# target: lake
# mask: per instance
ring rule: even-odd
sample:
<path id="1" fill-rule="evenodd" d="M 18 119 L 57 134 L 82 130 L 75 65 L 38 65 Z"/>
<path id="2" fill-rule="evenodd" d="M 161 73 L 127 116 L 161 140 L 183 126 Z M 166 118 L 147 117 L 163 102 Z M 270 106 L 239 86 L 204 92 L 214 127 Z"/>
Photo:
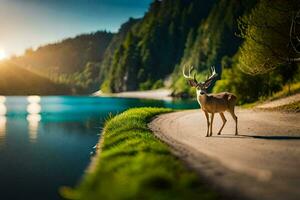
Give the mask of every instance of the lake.
<path id="1" fill-rule="evenodd" d="M 166 101 L 100 97 L 78 96 L 52 96 L 42 97 L 38 96 L 8 97 L 0 96 L 0 179 L 1 177 L 0 185 L 1 199 L 8 200 L 53 200 L 60 199 L 58 192 L 59 186 L 75 186 L 80 179 L 89 163 L 94 150 L 93 148 L 99 140 L 103 124 L 109 113 L 116 114 L 132 107 L 154 106 L 159 107 L 165 107 L 179 109 L 198 108 L 196 101 Z"/>

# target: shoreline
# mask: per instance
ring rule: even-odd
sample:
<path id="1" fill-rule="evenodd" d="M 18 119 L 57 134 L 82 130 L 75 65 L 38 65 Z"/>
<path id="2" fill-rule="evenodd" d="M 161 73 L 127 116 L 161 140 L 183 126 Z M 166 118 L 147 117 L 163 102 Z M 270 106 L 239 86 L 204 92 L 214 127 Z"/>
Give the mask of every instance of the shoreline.
<path id="1" fill-rule="evenodd" d="M 102 133 L 98 146 L 97 154 L 95 156 L 79 184 L 74 187 L 64 186 L 60 188 L 60 194 L 67 199 L 164 199 L 168 200 L 177 199 L 197 199 L 195 198 L 214 200 L 221 199 L 222 195 L 205 183 L 200 180 L 196 173 L 192 171 L 188 168 L 172 154 L 168 146 L 159 140 L 147 126 L 147 125 L 152 118 L 158 115 L 172 112 L 172 109 L 160 108 L 133 108 L 118 115 L 107 121 Z M 109 191 L 115 191 L 110 194 Z"/>
<path id="2" fill-rule="evenodd" d="M 147 99 L 160 100 L 169 101 L 173 100 L 173 96 L 172 98 L 171 95 L 172 91 L 169 89 L 159 89 L 155 90 L 137 91 L 132 91 L 116 93 L 104 93 L 100 90 L 92 94 L 92 96 L 107 97 L 115 97 L 132 98 Z"/>

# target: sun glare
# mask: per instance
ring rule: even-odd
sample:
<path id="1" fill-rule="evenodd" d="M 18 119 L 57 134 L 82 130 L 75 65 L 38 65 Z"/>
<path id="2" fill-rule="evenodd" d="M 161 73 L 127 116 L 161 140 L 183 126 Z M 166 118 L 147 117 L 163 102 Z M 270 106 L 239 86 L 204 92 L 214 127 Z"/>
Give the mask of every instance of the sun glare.
<path id="1" fill-rule="evenodd" d="M 7 58 L 7 56 L 6 52 L 2 49 L 0 49 L 0 60 L 3 60 Z"/>

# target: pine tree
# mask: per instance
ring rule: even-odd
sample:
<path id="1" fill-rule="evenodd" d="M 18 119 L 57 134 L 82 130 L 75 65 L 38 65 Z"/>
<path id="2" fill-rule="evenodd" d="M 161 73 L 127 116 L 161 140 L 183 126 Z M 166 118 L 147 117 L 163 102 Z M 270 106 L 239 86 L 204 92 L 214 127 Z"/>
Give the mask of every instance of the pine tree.
<path id="1" fill-rule="evenodd" d="M 280 66 L 285 66 L 293 62 L 300 62 L 300 4 L 298 0 L 276 0 L 272 1 L 266 0 L 262 0 L 258 4 L 252 11 L 250 14 L 242 18 L 239 22 L 241 32 L 241 36 L 245 39 L 245 41 L 241 48 L 241 55 L 239 60 L 241 69 L 245 72 L 251 74 L 261 74 L 275 69 Z"/>

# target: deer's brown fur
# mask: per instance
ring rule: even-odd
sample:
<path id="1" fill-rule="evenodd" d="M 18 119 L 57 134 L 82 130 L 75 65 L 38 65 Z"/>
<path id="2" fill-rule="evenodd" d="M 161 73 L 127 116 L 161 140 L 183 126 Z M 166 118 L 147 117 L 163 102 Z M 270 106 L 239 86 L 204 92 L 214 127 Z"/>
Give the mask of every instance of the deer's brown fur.
<path id="1" fill-rule="evenodd" d="M 206 91 L 211 84 L 213 80 L 217 75 L 214 68 L 212 66 L 212 73 L 211 75 L 206 81 L 202 82 L 198 82 L 195 77 L 191 77 L 190 73 L 192 69 L 190 67 L 189 74 L 190 75 L 185 75 L 184 69 L 183 72 L 184 77 L 188 79 L 191 86 L 196 88 L 197 92 L 197 100 L 201 108 L 204 112 L 207 120 L 207 135 L 205 136 L 212 136 L 212 127 L 215 113 L 219 113 L 223 122 L 223 123 L 218 133 L 218 135 L 220 134 L 224 127 L 227 121 L 224 114 L 225 111 L 228 111 L 231 115 L 235 121 L 236 124 L 235 131 L 236 136 L 238 134 L 237 125 L 238 118 L 235 114 L 235 106 L 237 101 L 237 97 L 233 94 L 228 92 L 224 92 L 215 94 L 207 94 L 207 92 Z M 209 112 L 211 115 L 211 120 L 209 120 Z"/>

